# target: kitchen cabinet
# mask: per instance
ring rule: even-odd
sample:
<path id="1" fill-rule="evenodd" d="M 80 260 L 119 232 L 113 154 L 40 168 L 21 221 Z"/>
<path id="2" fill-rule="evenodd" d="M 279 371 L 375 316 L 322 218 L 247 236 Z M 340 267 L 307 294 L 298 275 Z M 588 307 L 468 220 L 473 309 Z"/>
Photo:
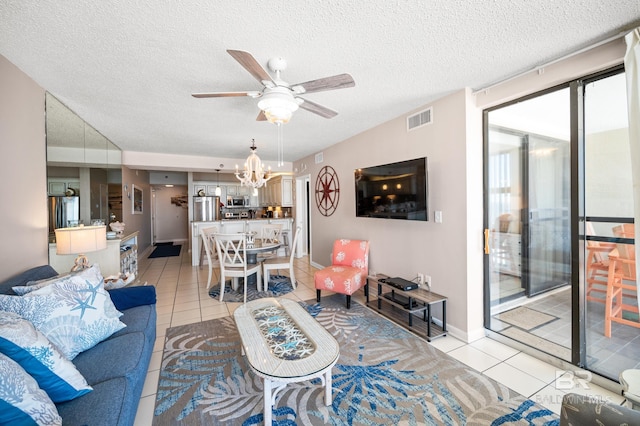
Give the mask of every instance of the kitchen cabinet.
<path id="1" fill-rule="evenodd" d="M 246 196 L 251 196 L 253 191 L 253 188 L 246 186 L 238 186 L 237 189 L 237 195 Z"/>
<path id="2" fill-rule="evenodd" d="M 276 176 L 268 181 L 267 185 L 260 192 L 261 199 L 260 204 L 264 206 L 272 206 L 293 207 L 293 180 L 292 176 Z"/>
<path id="3" fill-rule="evenodd" d="M 247 186 L 239 185 L 227 185 L 226 187 L 227 191 L 227 195 L 238 196 L 251 196 L 252 194 L 253 188 Z"/>
<path id="4" fill-rule="evenodd" d="M 293 179 L 290 175 L 282 178 L 281 191 L 282 191 L 281 196 L 281 207 L 293 207 Z"/>
<path id="5" fill-rule="evenodd" d="M 71 178 L 48 178 L 48 195 L 53 196 L 61 196 L 66 195 L 66 191 L 71 188 L 75 190 L 77 195 L 79 192 L 80 184 L 79 179 Z"/>
<path id="6" fill-rule="evenodd" d="M 194 196 L 198 196 L 200 191 L 203 191 L 206 195 L 206 184 L 199 183 L 195 183 L 194 181 L 194 190 L 193 194 Z"/>

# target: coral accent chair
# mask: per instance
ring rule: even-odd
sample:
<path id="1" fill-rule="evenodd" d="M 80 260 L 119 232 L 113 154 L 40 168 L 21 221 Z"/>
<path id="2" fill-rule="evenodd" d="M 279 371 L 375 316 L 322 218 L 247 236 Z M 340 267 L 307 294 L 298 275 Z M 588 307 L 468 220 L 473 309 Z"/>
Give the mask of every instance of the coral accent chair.
<path id="1" fill-rule="evenodd" d="M 357 240 L 339 239 L 334 242 L 331 259 L 332 265 L 315 272 L 314 279 L 317 296 L 317 302 L 320 303 L 321 290 L 327 290 L 346 295 L 346 304 L 348 310 L 351 304 L 351 295 L 359 289 L 364 286 L 366 295 L 368 290 L 367 283 L 369 246 L 369 242 L 364 240 Z"/>

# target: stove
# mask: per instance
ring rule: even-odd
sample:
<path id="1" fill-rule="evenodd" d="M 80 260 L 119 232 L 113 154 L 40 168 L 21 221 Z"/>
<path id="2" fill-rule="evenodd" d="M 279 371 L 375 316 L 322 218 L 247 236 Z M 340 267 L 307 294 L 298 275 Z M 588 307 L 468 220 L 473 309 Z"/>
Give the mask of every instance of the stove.
<path id="1" fill-rule="evenodd" d="M 247 212 L 225 212 L 224 215 L 225 219 L 248 219 L 249 217 L 249 213 Z"/>

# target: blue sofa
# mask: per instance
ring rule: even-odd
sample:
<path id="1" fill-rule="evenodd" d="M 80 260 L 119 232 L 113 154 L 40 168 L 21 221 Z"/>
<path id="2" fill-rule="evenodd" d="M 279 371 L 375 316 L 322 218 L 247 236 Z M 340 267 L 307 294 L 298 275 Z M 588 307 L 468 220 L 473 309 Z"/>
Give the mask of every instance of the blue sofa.
<path id="1" fill-rule="evenodd" d="M 71 401 L 55 404 L 65 425 L 117 425 L 128 426 L 133 425 L 156 338 L 156 301 L 155 286 L 142 286 L 140 287 L 128 287 L 108 291 L 115 306 L 123 315 L 120 319 L 127 326 L 90 349 L 79 354 L 72 362 L 94 390 Z M 43 265 L 24 272 L 0 284 L 0 294 L 16 294 L 10 289 L 15 286 L 25 285 L 28 281 L 44 279 L 59 275 L 50 265 Z"/>

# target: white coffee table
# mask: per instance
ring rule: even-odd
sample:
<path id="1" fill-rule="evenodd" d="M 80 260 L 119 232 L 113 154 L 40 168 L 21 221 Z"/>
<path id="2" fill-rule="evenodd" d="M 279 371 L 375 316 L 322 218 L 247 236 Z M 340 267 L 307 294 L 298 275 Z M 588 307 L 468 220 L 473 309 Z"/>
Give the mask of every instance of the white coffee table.
<path id="1" fill-rule="evenodd" d="M 235 322 L 242 341 L 243 352 L 246 356 L 251 369 L 264 380 L 264 415 L 265 425 L 272 425 L 272 410 L 278 392 L 286 387 L 287 383 L 300 382 L 316 378 L 320 378 L 325 389 L 325 405 L 332 405 L 332 381 L 331 370 L 338 360 L 340 347 L 334 337 L 295 301 L 287 299 L 264 298 L 248 302 L 234 311 Z"/>

